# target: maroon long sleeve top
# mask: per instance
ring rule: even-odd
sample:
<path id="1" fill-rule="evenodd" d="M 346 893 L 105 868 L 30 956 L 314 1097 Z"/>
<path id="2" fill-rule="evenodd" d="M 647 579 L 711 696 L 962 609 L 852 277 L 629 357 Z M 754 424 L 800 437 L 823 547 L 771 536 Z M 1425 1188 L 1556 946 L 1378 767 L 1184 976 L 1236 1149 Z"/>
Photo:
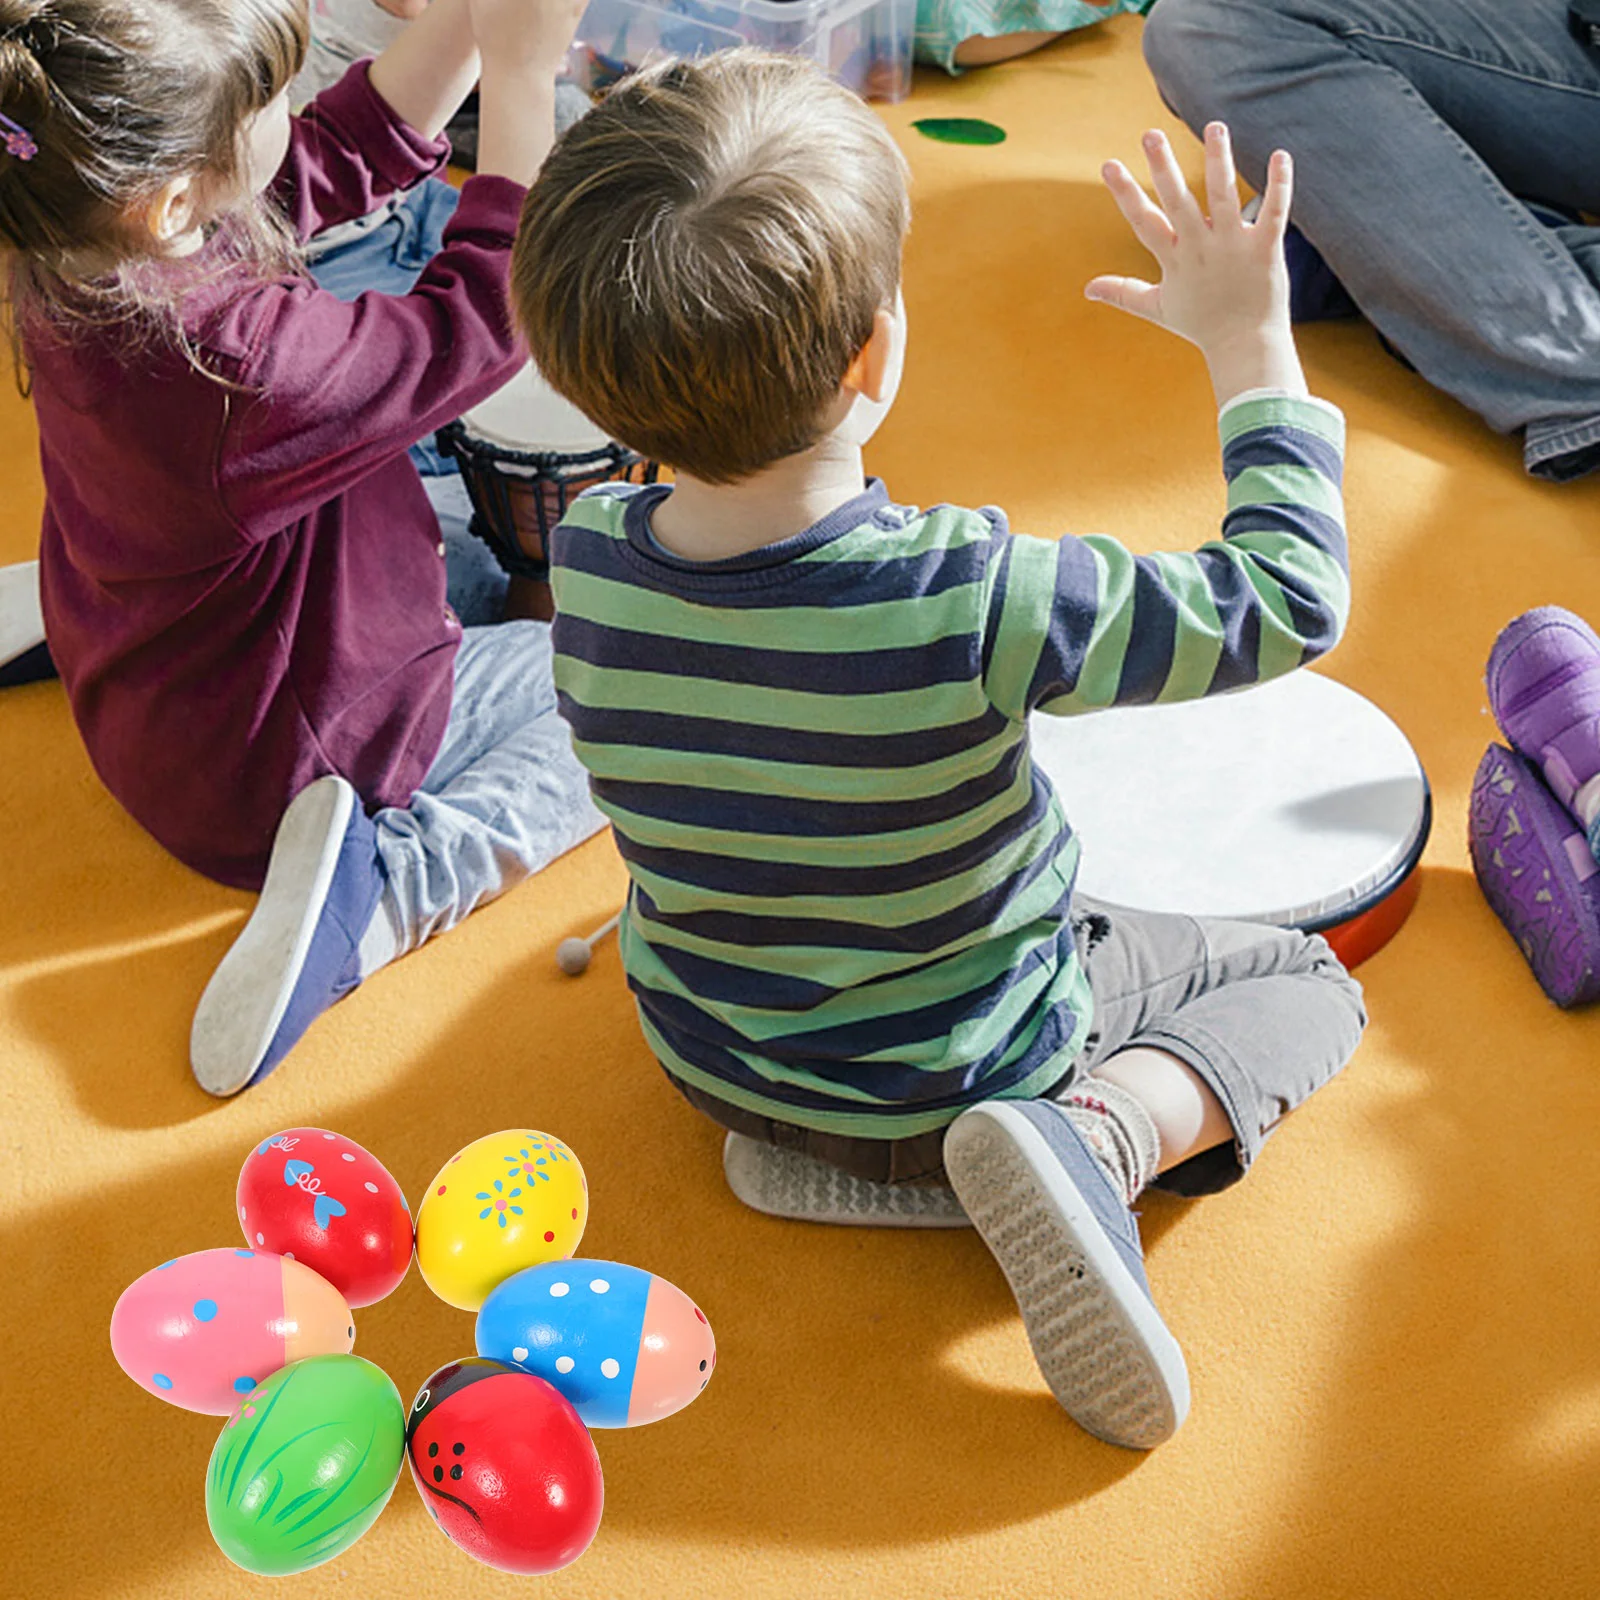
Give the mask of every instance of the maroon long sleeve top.
<path id="1" fill-rule="evenodd" d="M 28 339 L 46 492 L 41 575 L 47 634 L 93 765 L 113 794 L 159 842 L 194 869 L 232 886 L 258 887 L 283 808 L 307 782 L 334 771 L 348 778 L 369 808 L 406 803 L 435 757 L 449 713 L 459 625 L 447 607 L 439 526 L 406 449 L 504 384 L 522 358 L 507 305 L 508 260 L 524 190 L 504 178 L 471 179 L 439 253 L 407 296 L 367 295 L 347 305 L 300 275 L 265 281 L 237 270 L 212 273 L 183 299 L 182 322 L 207 377 L 170 340 L 132 346 L 123 327 Z M 363 65 L 299 116 L 275 191 L 301 237 L 361 214 L 440 168 L 448 149 L 404 125 L 372 88 Z"/>

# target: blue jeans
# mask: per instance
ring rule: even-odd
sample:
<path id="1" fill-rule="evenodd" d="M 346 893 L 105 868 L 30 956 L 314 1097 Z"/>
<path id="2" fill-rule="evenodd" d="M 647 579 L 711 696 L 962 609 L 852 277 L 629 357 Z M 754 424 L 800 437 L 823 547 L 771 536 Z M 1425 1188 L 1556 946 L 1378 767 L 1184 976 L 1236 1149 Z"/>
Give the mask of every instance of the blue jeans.
<path id="1" fill-rule="evenodd" d="M 454 696 L 443 744 L 409 806 L 383 808 L 373 816 L 387 880 L 379 911 L 388 916 L 398 955 L 455 925 L 470 912 L 530 876 L 605 826 L 590 797 L 586 773 L 574 754 L 570 732 L 557 713 L 548 625 L 529 620 L 466 628 L 455 666 Z"/>
<path id="2" fill-rule="evenodd" d="M 409 292 L 422 270 L 442 246 L 442 235 L 458 204 L 460 195 L 451 185 L 438 178 L 428 178 L 369 216 L 320 233 L 309 242 L 306 253 L 308 267 L 319 286 L 342 300 L 353 301 L 366 291 L 400 296 Z M 411 456 L 424 476 L 455 474 L 456 463 L 440 453 L 430 438 L 412 447 Z"/>
<path id="3" fill-rule="evenodd" d="M 318 234 L 307 246 L 307 262 L 319 286 L 347 302 L 367 292 L 406 294 L 442 243 L 442 235 L 459 202 L 459 193 L 445 181 L 430 177 L 369 216 Z M 487 546 L 467 531 L 472 509 L 454 460 L 442 455 L 430 438 L 412 447 L 410 454 L 422 475 L 446 544 L 450 603 L 465 624 L 489 624 L 502 618 L 508 579 Z"/>
<path id="4" fill-rule="evenodd" d="M 1600 212 L 1600 57 L 1568 33 L 1564 0 L 1159 0 L 1145 26 L 1145 54 L 1167 103 L 1197 132 L 1211 118 L 1231 124 L 1242 174 L 1259 188 L 1273 147 L 1285 146 L 1297 161 L 1294 218 L 1369 319 L 1422 375 L 1505 433 L 1522 429 L 1527 470 L 1560 481 L 1600 466 L 1600 227 L 1541 225 L 1514 197 L 1523 196 L 1573 211 Z"/>

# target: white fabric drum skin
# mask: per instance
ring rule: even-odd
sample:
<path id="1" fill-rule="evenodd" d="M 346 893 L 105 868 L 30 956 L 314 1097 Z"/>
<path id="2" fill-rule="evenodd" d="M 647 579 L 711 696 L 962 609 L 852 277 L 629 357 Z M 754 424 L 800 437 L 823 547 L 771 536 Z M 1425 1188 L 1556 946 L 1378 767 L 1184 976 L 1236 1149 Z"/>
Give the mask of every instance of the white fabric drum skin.
<path id="1" fill-rule="evenodd" d="M 1330 678 L 1302 670 L 1245 690 L 1197 701 L 1111 709 L 1064 719 L 1036 713 L 1029 721 L 1034 760 L 1050 779 L 1083 846 L 1077 887 L 1089 896 L 1139 909 L 1265 922 L 1320 932 L 1368 912 L 1408 878 L 1426 840 L 1431 812 L 1427 779 L 1401 729 L 1371 702 Z"/>
<path id="2" fill-rule="evenodd" d="M 492 396 L 465 414 L 462 420 L 471 435 L 520 452 L 583 454 L 604 450 L 610 442 L 606 433 L 548 386 L 530 362 Z M 532 476 L 527 469 L 521 475 Z"/>

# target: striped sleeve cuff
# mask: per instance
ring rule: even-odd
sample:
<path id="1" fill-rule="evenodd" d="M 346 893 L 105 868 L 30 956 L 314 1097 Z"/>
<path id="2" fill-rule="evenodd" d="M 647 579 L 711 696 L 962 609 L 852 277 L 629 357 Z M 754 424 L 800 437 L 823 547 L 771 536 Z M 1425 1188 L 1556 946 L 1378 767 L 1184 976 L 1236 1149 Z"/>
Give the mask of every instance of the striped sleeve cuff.
<path id="1" fill-rule="evenodd" d="M 1250 432 L 1272 427 L 1291 427 L 1319 437 L 1342 453 L 1345 445 L 1345 418 L 1339 407 L 1318 398 L 1296 396 L 1282 390 L 1258 389 L 1246 391 L 1230 399 L 1219 411 L 1219 429 L 1224 449 L 1235 440 Z"/>

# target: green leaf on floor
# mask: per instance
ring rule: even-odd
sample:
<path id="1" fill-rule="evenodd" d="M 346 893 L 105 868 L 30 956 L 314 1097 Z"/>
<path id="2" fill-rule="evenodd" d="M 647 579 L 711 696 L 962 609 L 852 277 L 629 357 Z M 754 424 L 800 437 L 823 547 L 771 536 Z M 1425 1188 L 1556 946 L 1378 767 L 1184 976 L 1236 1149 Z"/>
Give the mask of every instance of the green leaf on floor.
<path id="1" fill-rule="evenodd" d="M 971 145 L 996 145 L 1005 141 L 1007 136 L 1004 129 L 988 121 L 971 118 L 924 118 L 914 121 L 913 127 L 925 136 L 942 142 Z"/>

